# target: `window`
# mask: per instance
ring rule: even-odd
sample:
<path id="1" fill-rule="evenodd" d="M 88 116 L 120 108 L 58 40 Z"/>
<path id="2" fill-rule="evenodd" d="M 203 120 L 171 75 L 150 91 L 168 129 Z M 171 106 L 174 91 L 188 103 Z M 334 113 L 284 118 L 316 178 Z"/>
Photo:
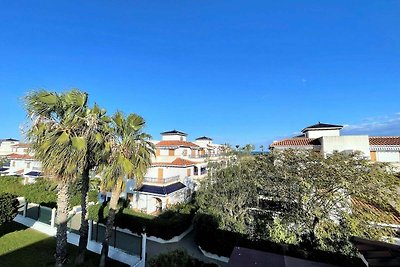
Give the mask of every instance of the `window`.
<path id="1" fill-rule="evenodd" d="M 32 162 L 26 162 L 26 168 L 28 168 L 29 170 L 31 163 Z"/>

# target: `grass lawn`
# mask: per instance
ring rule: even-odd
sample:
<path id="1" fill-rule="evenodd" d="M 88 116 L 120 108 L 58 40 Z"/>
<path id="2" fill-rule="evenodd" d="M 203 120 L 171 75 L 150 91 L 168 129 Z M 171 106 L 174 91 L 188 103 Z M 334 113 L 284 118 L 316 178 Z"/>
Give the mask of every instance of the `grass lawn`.
<path id="1" fill-rule="evenodd" d="M 0 266 L 5 267 L 46 266 L 54 266 L 55 261 L 54 257 L 56 241 L 54 238 L 35 230 L 26 227 L 15 222 L 10 222 L 10 223 L 0 226 Z M 99 255 L 91 252 L 87 252 L 87 259 L 83 266 L 98 266 Z M 66 266 L 74 266 L 73 262 L 77 251 L 77 247 L 68 243 L 68 248 L 69 258 L 71 263 Z M 126 266 L 128 265 L 114 261 L 110 261 L 109 266 Z"/>

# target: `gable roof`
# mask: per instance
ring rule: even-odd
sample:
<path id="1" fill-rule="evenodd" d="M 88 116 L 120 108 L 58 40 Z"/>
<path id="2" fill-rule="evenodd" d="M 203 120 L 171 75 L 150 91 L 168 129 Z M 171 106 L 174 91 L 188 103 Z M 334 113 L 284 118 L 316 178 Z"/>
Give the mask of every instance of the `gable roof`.
<path id="1" fill-rule="evenodd" d="M 142 185 L 140 189 L 137 191 L 142 192 L 144 192 L 161 195 L 166 195 L 174 192 L 186 187 L 183 183 L 179 182 L 165 186 L 147 185 Z"/>
<path id="2" fill-rule="evenodd" d="M 343 126 L 341 125 L 327 124 L 318 122 L 318 123 L 307 127 L 302 130 L 303 133 L 307 131 L 314 130 L 330 129 L 332 130 L 337 129 L 339 130 L 343 128 Z"/>
<path id="3" fill-rule="evenodd" d="M 161 135 L 178 135 L 187 136 L 187 134 L 183 132 L 179 131 L 178 131 L 174 129 L 175 130 L 163 132 L 162 131 Z"/>
<path id="4" fill-rule="evenodd" d="M 198 140 L 207 140 L 211 141 L 214 139 L 204 136 L 200 137 L 195 139 Z"/>
<path id="5" fill-rule="evenodd" d="M 169 166 L 184 167 L 191 166 L 195 165 L 195 162 L 192 162 L 192 161 L 180 158 L 176 158 L 175 160 L 169 163 L 167 162 L 156 162 L 152 163 L 152 166 Z"/>
<path id="6" fill-rule="evenodd" d="M 297 147 L 300 146 L 309 146 L 320 145 L 320 142 L 318 138 L 301 138 L 298 137 L 294 138 L 285 139 L 278 141 L 274 141 L 270 146 L 270 147 L 289 146 Z"/>
<path id="7" fill-rule="evenodd" d="M 6 156 L 10 159 L 33 159 L 35 158 L 31 156 L 28 154 L 21 154 L 11 153 L 13 154 L 9 154 Z"/>
<path id="8" fill-rule="evenodd" d="M 376 136 L 372 137 L 373 136 L 369 137 L 369 145 L 372 146 L 400 146 L 400 136 Z"/>
<path id="9" fill-rule="evenodd" d="M 186 141 L 172 140 L 165 140 L 158 142 L 156 145 L 156 147 L 190 147 L 194 148 L 199 147 L 199 146 L 191 142 Z"/>
<path id="10" fill-rule="evenodd" d="M 374 205 L 355 198 L 351 198 L 351 202 L 353 205 L 353 211 L 358 212 L 367 212 L 372 213 L 378 217 L 380 221 L 376 223 L 384 223 L 400 225 L 400 214 L 395 210 L 394 209 L 390 210 L 384 210 Z"/>

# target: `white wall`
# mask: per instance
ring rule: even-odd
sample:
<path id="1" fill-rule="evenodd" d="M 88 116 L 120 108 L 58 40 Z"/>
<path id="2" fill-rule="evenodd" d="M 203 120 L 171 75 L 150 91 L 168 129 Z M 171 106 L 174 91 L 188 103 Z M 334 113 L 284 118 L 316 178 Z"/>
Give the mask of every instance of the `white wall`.
<path id="1" fill-rule="evenodd" d="M 2 141 L 0 145 L 0 156 L 8 155 L 9 154 L 13 153 L 12 150 L 12 146 L 20 143 L 18 142 L 20 141 Z"/>
<path id="2" fill-rule="evenodd" d="M 41 171 L 41 162 L 34 160 L 17 159 L 13 159 L 11 160 L 10 161 L 10 166 L 9 170 L 10 174 L 22 169 L 24 170 L 24 174 L 25 173 L 35 170 L 36 171 Z"/>
<path id="3" fill-rule="evenodd" d="M 176 135 L 162 135 L 162 140 L 173 140 L 186 141 L 186 136 Z"/>
<path id="4" fill-rule="evenodd" d="M 377 151 L 376 153 L 376 157 L 377 161 L 382 162 L 400 162 L 400 152 L 398 151 Z"/>
<path id="5" fill-rule="evenodd" d="M 307 138 L 318 138 L 324 136 L 340 136 L 340 130 L 310 130 L 312 131 L 308 131 L 305 133 Z"/>
<path id="6" fill-rule="evenodd" d="M 158 170 L 159 168 L 163 168 L 163 177 L 166 178 L 179 175 L 180 177 L 180 179 L 182 179 L 187 176 L 187 169 L 189 168 L 191 169 L 191 173 L 193 176 L 193 167 L 152 167 L 150 168 L 149 168 L 145 176 L 146 177 L 158 177 Z"/>
<path id="7" fill-rule="evenodd" d="M 341 152 L 344 151 L 360 151 L 368 158 L 370 158 L 369 139 L 367 135 L 353 135 L 349 136 L 323 136 L 321 139 L 321 151 L 325 154 L 329 154 L 335 151 Z"/>

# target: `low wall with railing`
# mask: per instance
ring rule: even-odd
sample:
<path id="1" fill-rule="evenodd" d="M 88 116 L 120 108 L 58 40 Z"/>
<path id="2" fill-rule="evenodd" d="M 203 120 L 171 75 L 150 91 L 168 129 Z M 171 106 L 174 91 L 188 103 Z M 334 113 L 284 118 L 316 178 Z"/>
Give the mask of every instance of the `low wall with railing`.
<path id="1" fill-rule="evenodd" d="M 113 259 L 127 264 L 130 266 L 145 267 L 146 242 L 146 233 L 141 236 L 128 233 L 114 226 L 108 256 Z M 17 222 L 36 230 L 51 236 L 56 236 L 57 225 L 56 220 L 56 209 L 43 206 L 38 204 L 25 202 L 19 206 L 18 214 L 14 220 Z M 68 243 L 79 245 L 79 231 L 81 223 L 81 214 L 80 207 L 74 207 L 69 213 L 67 225 L 68 229 Z M 100 226 L 89 220 L 89 238 L 87 249 L 96 253 L 100 254 L 102 245 L 101 244 L 105 235 L 105 225 Z"/>

